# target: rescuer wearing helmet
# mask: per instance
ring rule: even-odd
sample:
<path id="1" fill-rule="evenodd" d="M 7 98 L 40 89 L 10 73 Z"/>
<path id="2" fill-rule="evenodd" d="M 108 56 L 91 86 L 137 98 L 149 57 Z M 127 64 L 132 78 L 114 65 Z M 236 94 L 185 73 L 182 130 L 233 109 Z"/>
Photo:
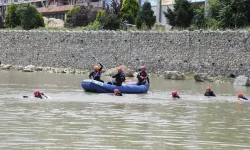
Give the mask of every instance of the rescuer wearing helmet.
<path id="1" fill-rule="evenodd" d="M 105 83 L 104 82 L 104 81 L 100 79 L 101 75 L 101 70 L 103 69 L 103 65 L 100 63 L 99 63 L 101 67 L 97 66 L 94 66 L 94 69 L 89 75 L 90 80 L 92 77 L 92 79 L 97 81 Z"/>
<path id="2" fill-rule="evenodd" d="M 122 96 L 122 93 L 118 90 L 120 89 L 115 89 L 114 92 L 114 96 Z"/>
<path id="3" fill-rule="evenodd" d="M 205 96 L 216 96 L 213 91 L 212 92 L 210 87 L 209 86 L 206 90 L 206 91 L 204 95 Z"/>
<path id="4" fill-rule="evenodd" d="M 122 81 L 123 82 L 126 80 L 124 72 L 123 72 L 121 67 L 117 68 L 118 73 L 115 75 L 111 77 L 116 79 L 114 80 L 116 81 L 112 81 L 112 83 L 110 82 L 108 82 L 108 84 L 112 84 L 113 82 L 113 85 L 121 86 L 122 85 Z"/>
<path id="5" fill-rule="evenodd" d="M 41 92 L 39 90 L 35 90 L 34 93 L 34 97 L 42 99 L 44 95 L 45 99 L 46 98 L 48 97 L 46 96 Z"/>
<path id="6" fill-rule="evenodd" d="M 142 65 L 141 70 L 138 74 L 137 76 L 138 80 L 137 85 L 141 85 L 146 84 L 147 81 L 149 85 L 150 83 L 148 76 L 146 72 L 146 68 L 147 67 L 143 66 Z"/>
<path id="7" fill-rule="evenodd" d="M 178 91 L 172 91 L 172 97 L 174 98 L 178 98 L 179 100 L 180 97 L 178 93 L 176 92 Z"/>
<path id="8" fill-rule="evenodd" d="M 242 93 L 238 93 L 238 98 L 246 100 L 248 100 Z"/>

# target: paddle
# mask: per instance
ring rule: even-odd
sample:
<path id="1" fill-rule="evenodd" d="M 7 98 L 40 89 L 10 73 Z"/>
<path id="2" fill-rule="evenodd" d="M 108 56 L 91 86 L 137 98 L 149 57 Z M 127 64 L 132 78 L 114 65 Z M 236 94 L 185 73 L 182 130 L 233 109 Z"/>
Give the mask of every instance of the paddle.
<path id="1" fill-rule="evenodd" d="M 99 61 L 98 60 L 93 54 L 91 51 L 91 53 L 92 57 L 100 64 L 103 66 L 106 71 L 107 71 L 107 68 Z M 110 75 L 109 77 L 110 77 L 111 84 L 113 85 L 112 79 Z"/>

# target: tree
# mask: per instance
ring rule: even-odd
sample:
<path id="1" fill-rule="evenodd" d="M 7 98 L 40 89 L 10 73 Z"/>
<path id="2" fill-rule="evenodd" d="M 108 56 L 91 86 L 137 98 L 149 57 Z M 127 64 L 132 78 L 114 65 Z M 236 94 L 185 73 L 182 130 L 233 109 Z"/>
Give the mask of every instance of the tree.
<path id="1" fill-rule="evenodd" d="M 208 0 L 209 4 L 208 11 L 208 16 L 214 18 L 214 19 L 218 19 L 220 8 L 221 10 L 221 4 L 220 0 Z"/>
<path id="2" fill-rule="evenodd" d="M 73 13 L 77 12 L 80 8 L 80 6 L 77 6 L 73 8 L 67 12 L 66 17 L 66 23 L 70 22 L 69 21 L 69 17 L 70 19 L 73 15 Z"/>
<path id="3" fill-rule="evenodd" d="M 42 17 L 41 13 L 39 13 L 35 7 L 29 4 L 23 4 L 19 6 L 18 6 L 16 10 L 16 13 L 21 23 L 21 27 L 26 30 L 29 30 L 34 28 L 43 27 L 45 26 L 44 21 Z"/>
<path id="4" fill-rule="evenodd" d="M 139 11 L 139 4 L 137 0 L 125 0 L 122 5 L 121 11 L 120 13 L 121 21 L 125 21 L 125 20 L 129 22 L 127 23 L 134 24 L 135 22 L 135 20 Z"/>
<path id="5" fill-rule="evenodd" d="M 13 28 L 17 27 L 15 26 L 20 26 L 21 24 L 20 18 L 18 16 L 16 12 L 16 11 L 18 7 L 18 6 L 17 4 L 13 4 L 12 2 L 12 4 L 8 6 L 7 13 L 5 20 L 5 23 L 6 27 Z"/>
<path id="6" fill-rule="evenodd" d="M 142 9 L 140 10 L 137 18 L 136 23 L 137 28 L 139 28 L 139 30 L 142 26 L 142 25 L 144 21 L 146 25 L 150 30 L 151 28 L 154 24 L 156 21 L 156 16 L 154 16 L 154 11 L 152 11 L 150 2 L 145 2 L 143 5 Z"/>
<path id="7" fill-rule="evenodd" d="M 236 27 L 234 28 L 242 27 L 246 26 L 250 24 L 250 0 L 224 0 L 226 1 L 221 1 L 221 8 L 219 12 L 219 16 L 218 17 L 221 22 L 221 23 L 224 28 L 231 27 Z"/>
<path id="8" fill-rule="evenodd" d="M 195 9 L 194 8 L 194 13 L 193 22 L 196 27 L 201 28 L 205 26 L 205 18 L 204 17 L 205 13 L 205 9 L 204 5 L 201 5 L 199 8 Z"/>
<path id="9" fill-rule="evenodd" d="M 190 4 L 187 0 L 175 0 L 174 6 L 173 4 L 174 9 L 172 11 L 168 6 L 167 11 L 168 12 L 164 12 L 165 17 L 168 19 L 170 25 L 174 27 L 178 27 L 185 28 L 189 27 L 193 18 L 193 9 Z"/>
<path id="10" fill-rule="evenodd" d="M 101 24 L 103 27 L 103 29 L 110 30 L 115 30 L 119 29 L 120 25 L 120 21 L 118 15 L 114 14 L 107 13 L 101 20 Z"/>
<path id="11" fill-rule="evenodd" d="M 4 28 L 3 18 L 0 14 L 0 28 Z"/>
<path id="12" fill-rule="evenodd" d="M 105 10 L 99 10 L 97 14 L 94 22 L 99 22 L 105 15 Z"/>
<path id="13" fill-rule="evenodd" d="M 96 18 L 96 16 L 98 12 L 97 10 L 92 8 L 92 7 L 81 6 L 79 9 L 73 10 L 71 15 L 68 15 L 67 22 L 67 26 L 70 27 L 75 27 L 86 26 L 90 23 L 94 22 Z"/>

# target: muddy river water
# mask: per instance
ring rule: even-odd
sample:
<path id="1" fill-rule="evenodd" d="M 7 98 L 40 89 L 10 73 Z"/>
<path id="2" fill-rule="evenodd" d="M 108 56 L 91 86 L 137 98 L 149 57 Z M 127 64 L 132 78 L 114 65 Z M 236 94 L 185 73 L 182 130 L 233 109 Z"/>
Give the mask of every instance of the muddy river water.
<path id="1" fill-rule="evenodd" d="M 235 150 L 250 149 L 250 103 L 237 101 L 237 92 L 243 92 L 248 97 L 250 97 L 250 88 L 244 87 L 235 87 L 231 84 L 205 83 L 197 83 L 190 79 L 183 81 L 174 81 L 166 80 L 152 76 L 151 78 L 151 88 L 147 94 L 126 94 L 122 97 L 115 97 L 108 94 L 100 94 L 86 93 L 81 89 L 80 82 L 88 76 L 80 75 L 52 74 L 39 72 L 35 73 L 26 73 L 18 72 L 0 71 L 0 149 L 31 149 L 29 150 L 42 149 L 54 150 L 61 149 L 119 149 L 174 149 L 183 150 L 210 149 Z M 23 99 L 22 95 L 32 96 L 34 89 L 39 89 L 51 98 L 47 99 L 37 99 L 33 98 Z M 205 98 L 203 95 L 207 86 L 211 86 L 217 97 L 213 98 Z M 180 93 L 182 99 L 176 100 L 171 99 L 171 91 L 175 89 Z M 102 77 L 106 82 L 110 79 Z"/>

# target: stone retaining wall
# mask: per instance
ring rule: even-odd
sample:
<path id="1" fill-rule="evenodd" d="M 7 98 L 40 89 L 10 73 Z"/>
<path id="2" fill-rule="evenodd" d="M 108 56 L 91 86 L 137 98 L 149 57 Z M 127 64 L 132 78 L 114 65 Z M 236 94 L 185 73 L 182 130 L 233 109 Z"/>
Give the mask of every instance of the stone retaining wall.
<path id="1" fill-rule="evenodd" d="M 149 72 L 157 73 L 168 70 L 170 71 L 174 70 L 184 72 L 203 72 L 218 75 L 216 74 L 226 75 L 231 73 L 237 75 L 243 74 L 250 77 L 250 32 L 246 31 L 216 31 L 212 32 L 206 31 L 195 31 L 191 32 L 187 31 L 175 32 L 131 32 L 99 31 L 19 31 L 14 31 L 0 30 L 0 61 L 5 64 L 22 65 L 29 65 L 59 67 L 90 68 L 96 63 L 91 54 L 92 53 L 108 68 L 122 65 L 126 65 L 130 67 L 135 67 L 144 64 L 148 67 Z"/>

